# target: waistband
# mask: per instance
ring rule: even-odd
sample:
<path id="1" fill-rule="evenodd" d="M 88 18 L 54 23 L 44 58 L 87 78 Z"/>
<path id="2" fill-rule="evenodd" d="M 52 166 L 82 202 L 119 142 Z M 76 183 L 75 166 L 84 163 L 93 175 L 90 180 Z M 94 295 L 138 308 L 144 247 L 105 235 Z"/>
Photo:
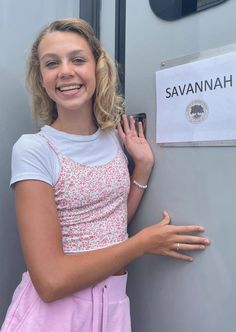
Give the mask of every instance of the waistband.
<path id="1" fill-rule="evenodd" d="M 116 276 L 111 276 L 93 286 L 80 291 L 74 294 L 75 297 L 78 297 L 85 300 L 92 301 L 94 300 L 94 296 L 96 292 L 96 296 L 100 303 L 101 302 L 103 301 L 103 294 L 105 289 L 105 292 L 106 290 L 108 303 L 111 302 L 122 301 L 126 295 L 126 291 L 127 279 L 128 276 L 127 271 L 125 274 Z"/>
<path id="2" fill-rule="evenodd" d="M 108 332 L 108 322 L 110 313 L 109 312 L 109 305 L 118 304 L 123 300 L 127 299 L 126 290 L 127 280 L 128 274 L 126 273 L 122 275 L 111 276 L 93 286 L 75 293 L 71 295 L 86 301 L 90 301 L 92 305 L 92 328 L 91 332 Z M 31 279 L 28 272 L 23 274 L 23 278 L 21 288 L 30 281 L 32 283 Z"/>

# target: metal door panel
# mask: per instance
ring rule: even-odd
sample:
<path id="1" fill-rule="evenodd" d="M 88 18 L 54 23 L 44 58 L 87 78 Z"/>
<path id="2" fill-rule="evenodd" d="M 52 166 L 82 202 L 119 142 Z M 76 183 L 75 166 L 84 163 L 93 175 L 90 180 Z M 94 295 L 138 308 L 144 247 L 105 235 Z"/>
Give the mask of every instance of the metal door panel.
<path id="1" fill-rule="evenodd" d="M 160 67 L 162 61 L 235 43 L 236 39 L 235 33 L 236 27 L 235 19 L 236 1 L 228 1 L 223 4 L 173 22 L 164 21 L 153 14 L 148 1 L 126 0 L 126 97 L 128 114 L 147 112 L 147 134 L 156 158 L 156 164 L 141 206 L 130 228 L 130 234 L 133 234 L 142 228 L 160 220 L 164 209 L 168 210 L 172 217 L 172 224 L 203 224 L 206 228 L 206 234 L 213 243 L 205 252 L 195 253 L 193 263 L 186 263 L 163 257 L 147 256 L 132 263 L 129 268 L 128 292 L 130 296 L 133 328 L 134 332 L 197 332 L 222 331 L 235 332 L 234 316 L 236 304 L 236 293 L 234 285 L 236 274 L 236 265 L 234 257 L 236 224 L 234 220 L 236 215 L 235 192 L 236 183 L 235 170 L 236 160 L 235 147 L 190 147 L 178 148 L 158 147 L 155 142 L 156 102 L 155 89 L 155 73 Z"/>

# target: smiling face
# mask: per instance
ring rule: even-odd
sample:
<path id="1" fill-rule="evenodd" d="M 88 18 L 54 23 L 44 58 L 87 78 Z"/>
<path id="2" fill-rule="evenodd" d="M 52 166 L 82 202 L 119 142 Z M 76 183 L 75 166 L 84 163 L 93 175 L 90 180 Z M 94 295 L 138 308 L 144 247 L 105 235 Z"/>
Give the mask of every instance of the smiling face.
<path id="1" fill-rule="evenodd" d="M 93 54 L 89 45 L 85 38 L 74 32 L 66 32 L 57 31 L 46 34 L 40 43 L 38 49 L 40 64 L 40 68 L 42 79 L 42 84 L 48 95 L 56 104 L 59 117 L 61 112 L 76 111 L 83 111 L 92 114 L 93 97 L 96 86 L 96 75 L 95 77 L 96 63 Z"/>

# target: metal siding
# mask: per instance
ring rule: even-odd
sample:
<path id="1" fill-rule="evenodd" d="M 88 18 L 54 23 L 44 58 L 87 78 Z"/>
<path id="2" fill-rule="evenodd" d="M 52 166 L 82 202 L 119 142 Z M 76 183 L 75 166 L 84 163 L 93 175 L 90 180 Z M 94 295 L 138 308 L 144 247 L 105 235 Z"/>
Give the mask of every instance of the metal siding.
<path id="1" fill-rule="evenodd" d="M 134 332 L 199 332 L 220 331 L 235 332 L 234 316 L 236 304 L 236 294 L 234 283 L 236 275 L 235 250 L 235 237 L 236 225 L 234 221 L 236 215 L 235 194 L 236 181 L 235 172 L 236 158 L 235 147 L 214 147 L 160 148 L 155 143 L 156 102 L 155 95 L 155 71 L 159 69 L 162 61 L 235 43 L 235 19 L 236 1 L 228 1 L 224 4 L 173 22 L 164 21 L 156 17 L 151 10 L 148 1 L 127 0 L 126 14 L 126 105 L 129 113 L 147 112 L 147 134 L 156 158 L 156 163 L 148 188 L 141 206 L 130 228 L 130 235 L 162 218 L 162 212 L 165 208 L 170 212 L 173 224 L 203 224 L 206 228 L 206 234 L 212 241 L 211 246 L 204 252 L 194 254 L 194 262 L 187 263 L 164 257 L 146 256 L 136 261 L 129 266 L 128 292 L 130 296 L 133 328 Z"/>

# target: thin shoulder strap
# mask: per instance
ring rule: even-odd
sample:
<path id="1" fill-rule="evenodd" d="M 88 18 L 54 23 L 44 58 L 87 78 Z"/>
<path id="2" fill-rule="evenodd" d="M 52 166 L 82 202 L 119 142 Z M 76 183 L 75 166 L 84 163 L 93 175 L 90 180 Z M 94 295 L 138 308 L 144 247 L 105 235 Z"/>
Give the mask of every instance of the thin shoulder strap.
<path id="1" fill-rule="evenodd" d="M 50 147 L 55 153 L 55 154 L 59 156 L 60 154 L 60 152 L 59 151 L 51 141 L 44 133 L 40 132 L 39 134 L 42 138 L 43 137 Z"/>

